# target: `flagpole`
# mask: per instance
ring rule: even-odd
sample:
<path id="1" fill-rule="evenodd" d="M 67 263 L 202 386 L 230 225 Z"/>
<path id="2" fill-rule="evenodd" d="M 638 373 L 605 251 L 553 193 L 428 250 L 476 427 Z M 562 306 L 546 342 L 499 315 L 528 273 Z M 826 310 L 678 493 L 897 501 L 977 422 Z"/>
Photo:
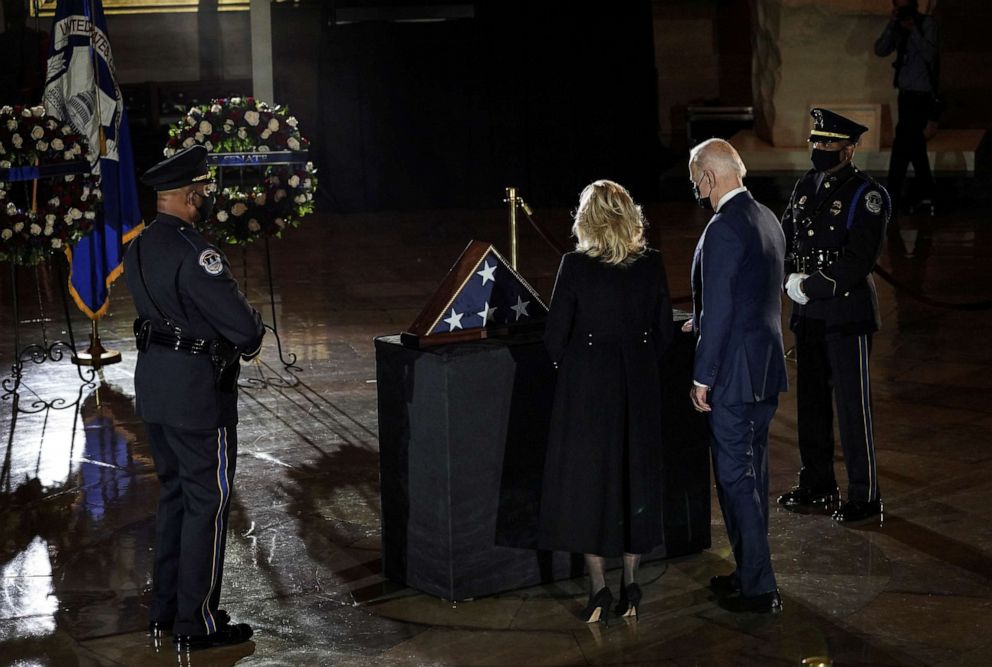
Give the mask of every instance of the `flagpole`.
<path id="1" fill-rule="evenodd" d="M 122 358 L 120 351 L 104 349 L 99 333 L 99 314 L 91 319 L 90 344 L 86 351 L 77 353 L 72 356 L 72 362 L 81 366 L 90 366 L 96 368 L 121 362 Z M 101 156 L 106 155 L 106 142 L 102 122 L 102 115 L 100 107 L 100 89 L 99 66 L 93 45 L 93 36 L 96 31 L 93 4 L 93 0 L 89 0 L 90 37 L 90 54 L 93 67 L 95 93 L 96 119 L 98 130 L 99 143 L 96 160 L 98 165 Z"/>
<path id="2" fill-rule="evenodd" d="M 99 145 L 97 157 L 97 164 L 101 157 L 107 155 L 106 144 L 106 137 L 103 128 L 100 95 L 101 90 L 100 85 L 99 67 L 94 46 L 94 37 L 96 30 L 94 13 L 94 4 L 93 0 L 89 0 L 90 40 L 90 45 L 89 50 L 93 67 L 95 98 L 94 100 L 96 113 Z"/>
<path id="3" fill-rule="evenodd" d="M 81 366 L 91 366 L 96 368 L 121 362 L 122 358 L 121 352 L 114 350 L 109 350 L 103 347 L 99 336 L 98 323 L 98 319 L 93 319 L 91 322 L 90 344 L 86 351 L 77 353 L 72 356 L 72 362 Z"/>

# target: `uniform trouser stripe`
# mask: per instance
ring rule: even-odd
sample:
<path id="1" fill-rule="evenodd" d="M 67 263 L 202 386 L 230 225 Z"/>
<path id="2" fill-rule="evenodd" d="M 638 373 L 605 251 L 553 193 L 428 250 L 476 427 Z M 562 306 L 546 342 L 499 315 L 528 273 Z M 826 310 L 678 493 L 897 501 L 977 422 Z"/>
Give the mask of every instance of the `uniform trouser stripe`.
<path id="1" fill-rule="evenodd" d="M 832 488 L 835 484 L 833 466 L 834 440 L 833 436 L 834 400 L 848 478 L 848 499 L 860 501 L 875 501 L 880 496 L 874 447 L 870 369 L 871 333 L 824 339 L 805 339 L 797 337 L 798 380 L 797 384 L 799 444 L 803 467 L 800 476 L 800 484 L 815 489 Z"/>
<path id="2" fill-rule="evenodd" d="M 866 453 L 866 458 L 868 469 L 868 501 L 874 500 L 876 493 L 876 475 L 874 455 L 873 428 L 871 413 L 871 400 L 870 377 L 868 362 L 869 354 L 867 343 L 867 336 L 862 335 L 858 337 L 859 349 L 859 364 L 861 387 L 862 411 L 863 425 L 865 433 Z"/>
<path id="3" fill-rule="evenodd" d="M 210 586 L 201 606 L 201 614 L 209 634 L 217 631 L 216 623 L 209 605 L 210 600 L 216 587 L 220 562 L 224 530 L 224 510 L 226 506 L 229 493 L 229 485 L 227 477 L 227 437 L 226 428 L 220 428 L 217 432 L 217 469 L 216 478 L 219 495 L 219 501 L 214 521 L 213 553 L 212 557 L 211 580 Z"/>

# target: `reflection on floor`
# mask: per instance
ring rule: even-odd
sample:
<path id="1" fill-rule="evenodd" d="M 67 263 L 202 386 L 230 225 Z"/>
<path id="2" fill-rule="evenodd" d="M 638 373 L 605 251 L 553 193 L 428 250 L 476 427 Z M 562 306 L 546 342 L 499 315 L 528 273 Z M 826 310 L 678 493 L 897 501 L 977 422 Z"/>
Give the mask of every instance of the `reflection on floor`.
<path id="1" fill-rule="evenodd" d="M 379 559 L 379 514 L 373 336 L 403 330 L 471 237 L 506 245 L 502 210 L 316 217 L 273 245 L 278 322 L 285 351 L 299 354 L 297 380 L 283 370 L 271 339 L 260 364 L 246 369 L 246 377 L 269 379 L 242 393 L 239 461 L 222 602 L 234 618 L 255 625 L 253 644 L 180 657 L 179 664 L 370 665 L 415 664 L 502 665 L 603 664 L 700 665 L 797 665 L 804 656 L 829 655 L 836 665 L 987 665 L 992 643 L 992 481 L 988 473 L 992 430 L 992 320 L 988 313 L 933 309 L 881 284 L 884 331 L 876 337 L 873 364 L 880 481 L 887 510 L 884 524 L 844 529 L 822 514 L 798 515 L 775 509 L 770 520 L 774 561 L 787 609 L 776 619 L 734 616 L 719 609 L 705 586 L 710 576 L 728 571 L 728 549 L 714 500 L 714 548 L 696 556 L 644 567 L 645 599 L 639 621 L 587 627 L 574 616 L 584 603 L 583 579 L 454 604 L 383 582 Z M 12 414 L 10 398 L 0 403 L 0 663 L 24 665 L 176 665 L 177 657 L 169 644 L 156 650 L 144 637 L 157 487 L 142 424 L 134 415 L 129 297 L 120 284 L 102 329 L 105 343 L 126 353 L 72 404 L 81 383 L 68 362 L 28 364 L 21 389 L 21 407 L 62 396 L 68 404 L 33 414 Z M 983 272 L 992 241 L 985 210 L 906 221 L 882 261 L 898 279 L 937 298 L 956 302 L 991 298 Z M 686 204 L 649 207 L 653 244 L 664 249 L 674 294 L 687 293 L 689 257 L 705 218 Z M 56 280 L 47 272 L 22 271 L 20 279 L 22 341 L 63 336 Z M 794 393 L 783 398 L 772 432 L 772 492 L 791 486 L 797 467 Z M 528 229 L 523 231 L 521 272 L 548 296 L 558 260 Z M 268 291 L 259 250 L 229 254 L 255 304 L 267 305 Z M 0 363 L 8 369 L 13 349 L 9 279 L 0 283 Z M 569 222 L 565 210 L 538 212 L 564 240 Z M 76 337 L 87 330 L 83 320 L 74 320 Z"/>

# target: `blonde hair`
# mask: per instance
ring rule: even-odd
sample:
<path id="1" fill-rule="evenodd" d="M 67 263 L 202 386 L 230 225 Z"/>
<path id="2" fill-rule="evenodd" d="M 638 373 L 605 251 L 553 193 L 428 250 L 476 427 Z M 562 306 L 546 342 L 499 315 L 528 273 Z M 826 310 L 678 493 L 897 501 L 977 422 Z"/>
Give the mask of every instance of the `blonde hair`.
<path id="1" fill-rule="evenodd" d="M 616 265 L 626 263 L 642 252 L 646 246 L 644 231 L 646 225 L 640 206 L 635 203 L 626 189 L 617 183 L 607 180 L 597 180 L 584 188 L 580 196 L 579 206 L 574 215 L 573 233 L 577 239 L 576 249 L 592 257 L 598 258 L 605 263 Z"/>

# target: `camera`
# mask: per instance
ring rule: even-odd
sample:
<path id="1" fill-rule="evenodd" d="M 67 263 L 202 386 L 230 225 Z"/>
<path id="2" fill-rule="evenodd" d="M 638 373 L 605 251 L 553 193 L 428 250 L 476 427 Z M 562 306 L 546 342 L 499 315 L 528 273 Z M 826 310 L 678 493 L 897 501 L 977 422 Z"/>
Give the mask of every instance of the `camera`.
<path id="1" fill-rule="evenodd" d="M 917 17 L 919 10 L 919 5 L 918 0 L 910 0 L 906 4 L 899 6 L 894 0 L 893 4 L 895 12 L 896 21 L 901 22 L 908 20 L 914 19 Z"/>
<path id="2" fill-rule="evenodd" d="M 901 22 L 906 20 L 915 19 L 917 12 L 917 8 L 912 5 L 907 5 L 896 8 L 896 14 L 897 20 Z"/>

